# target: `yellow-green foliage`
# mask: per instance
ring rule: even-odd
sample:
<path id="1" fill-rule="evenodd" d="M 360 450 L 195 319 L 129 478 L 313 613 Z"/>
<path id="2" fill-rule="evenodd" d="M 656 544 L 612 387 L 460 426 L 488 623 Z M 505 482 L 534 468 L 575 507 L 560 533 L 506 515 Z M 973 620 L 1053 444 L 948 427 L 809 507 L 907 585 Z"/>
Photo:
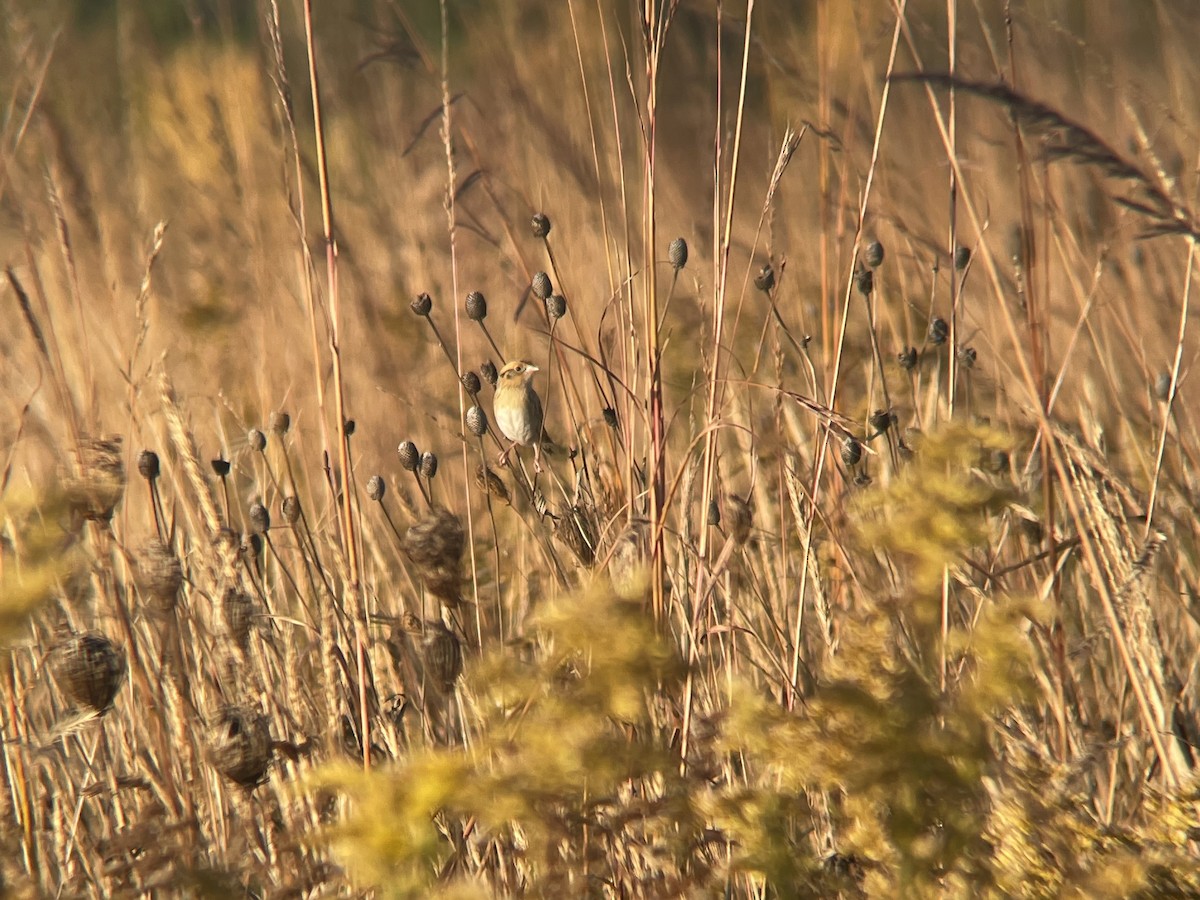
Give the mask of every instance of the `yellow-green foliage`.
<path id="1" fill-rule="evenodd" d="M 71 539 L 63 527 L 70 514 L 64 498 L 56 496 L 38 498 L 25 493 L 8 496 L 0 506 L 0 543 L 4 552 L 0 561 L 0 642 L 11 638 L 35 609 L 52 595 L 60 583 L 79 564 L 78 555 L 71 551 Z"/>

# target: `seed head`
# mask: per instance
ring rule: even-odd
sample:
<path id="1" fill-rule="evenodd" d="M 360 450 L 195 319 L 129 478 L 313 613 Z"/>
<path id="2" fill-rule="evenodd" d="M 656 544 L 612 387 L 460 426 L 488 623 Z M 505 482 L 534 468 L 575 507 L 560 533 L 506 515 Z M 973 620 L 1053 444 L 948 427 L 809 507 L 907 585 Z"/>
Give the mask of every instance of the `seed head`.
<path id="1" fill-rule="evenodd" d="M 294 524 L 300 519 L 301 509 L 300 503 L 297 497 L 293 495 L 289 495 L 283 499 L 281 506 L 281 510 L 284 520 L 289 524 Z"/>
<path id="2" fill-rule="evenodd" d="M 467 393 L 473 396 L 479 393 L 482 387 L 482 383 L 478 374 L 471 370 L 469 370 L 462 375 L 461 380 L 463 386 Z"/>
<path id="3" fill-rule="evenodd" d="M 64 477 L 64 485 L 71 510 L 83 519 L 108 522 L 125 489 L 125 474 L 122 450 L 123 438 L 119 435 L 108 435 L 100 438 L 83 437 L 80 441 L 77 454 L 78 464 L 77 471 Z"/>
<path id="4" fill-rule="evenodd" d="M 1159 374 L 1156 378 L 1153 387 L 1155 397 L 1159 400 L 1164 402 L 1168 400 L 1170 396 L 1171 383 L 1172 377 L 1170 372 L 1164 371 Z"/>
<path id="5" fill-rule="evenodd" d="M 445 508 L 437 508 L 408 529 L 401 543 L 401 549 L 412 563 L 427 589 L 449 607 L 454 608 L 460 603 L 461 557 L 465 544 L 464 532 L 459 518 Z"/>
<path id="6" fill-rule="evenodd" d="M 972 347 L 959 348 L 958 356 L 959 361 L 963 368 L 969 370 L 974 368 L 977 358 L 977 351 Z"/>
<path id="7" fill-rule="evenodd" d="M 252 450 L 260 452 L 264 451 L 267 443 L 266 435 L 260 430 L 256 428 L 252 428 L 248 431 L 247 438 L 248 444 Z"/>
<path id="8" fill-rule="evenodd" d="M 231 466 L 230 462 L 221 457 L 210 460 L 210 465 L 217 476 L 223 479 L 229 474 Z"/>
<path id="9" fill-rule="evenodd" d="M 269 427 L 272 433 L 281 436 L 285 435 L 289 431 L 291 423 L 290 415 L 286 412 L 282 411 L 276 411 L 271 414 L 269 421 Z"/>
<path id="10" fill-rule="evenodd" d="M 957 271 L 961 271 L 965 269 L 969 263 L 971 258 L 971 252 L 969 248 L 965 246 L 959 246 L 955 249 L 953 260 L 954 267 Z"/>
<path id="11" fill-rule="evenodd" d="M 51 666 L 55 680 L 65 695 L 74 703 L 102 714 L 109 709 L 125 679 L 127 668 L 124 650 L 100 633 L 85 633 L 72 636 L 54 650 L 51 659 Z"/>
<path id="12" fill-rule="evenodd" d="M 671 241 L 668 248 L 668 257 L 671 264 L 676 271 L 680 270 L 686 266 L 688 259 L 688 246 L 684 238 L 678 237 Z"/>
<path id="13" fill-rule="evenodd" d="M 270 515 L 265 505 L 260 502 L 253 502 L 249 508 L 248 517 L 249 523 L 254 533 L 260 535 L 265 534 L 270 529 Z"/>
<path id="14" fill-rule="evenodd" d="M 420 317 L 428 317 L 432 308 L 432 298 L 428 293 L 422 292 L 411 302 L 410 307 L 415 314 Z"/>
<path id="15" fill-rule="evenodd" d="M 347 438 L 355 434 L 356 428 L 356 421 L 353 419 L 347 419 L 344 423 L 344 433 Z"/>
<path id="16" fill-rule="evenodd" d="M 915 347 L 909 346 L 901 350 L 898 354 L 898 360 L 901 367 L 907 371 L 911 371 L 916 367 L 917 361 L 917 351 Z"/>
<path id="17" fill-rule="evenodd" d="M 553 320 L 561 319 L 566 313 L 567 305 L 566 298 L 560 294 L 553 294 L 545 301 L 546 311 L 549 318 Z"/>
<path id="18" fill-rule="evenodd" d="M 715 498 L 710 501 L 707 513 L 707 524 L 711 527 L 720 527 L 721 519 L 720 505 Z"/>
<path id="19" fill-rule="evenodd" d="M 491 360 L 487 360 L 480 366 L 480 372 L 483 377 L 492 387 L 496 386 L 498 379 L 498 372 L 496 366 Z"/>
<path id="20" fill-rule="evenodd" d="M 249 594 L 234 588 L 228 588 L 225 593 L 222 602 L 222 613 L 226 629 L 239 649 L 243 651 L 248 647 L 255 609 L 255 605 Z"/>
<path id="21" fill-rule="evenodd" d="M 879 409 L 873 412 L 869 418 L 869 424 L 875 434 L 880 434 L 886 432 L 896 420 L 896 416 L 891 411 Z"/>
<path id="22" fill-rule="evenodd" d="M 538 238 L 546 238 L 551 230 L 551 221 L 545 213 L 539 212 L 534 214 L 531 220 L 531 229 L 534 236 Z"/>
<path id="23" fill-rule="evenodd" d="M 421 455 L 420 464 L 420 474 L 428 480 L 432 480 L 436 475 L 438 468 L 438 459 L 434 453 L 427 451 Z"/>
<path id="24" fill-rule="evenodd" d="M 468 318 L 474 321 L 481 321 L 485 319 L 487 315 L 487 302 L 484 295 L 478 291 L 472 291 L 466 296 L 465 307 Z"/>
<path id="25" fill-rule="evenodd" d="M 240 553 L 247 559 L 256 559 L 261 556 L 263 543 L 261 534 L 249 532 L 243 534 L 241 545 L 239 549 Z"/>
<path id="26" fill-rule="evenodd" d="M 410 440 L 405 440 L 398 445 L 398 454 L 402 468 L 408 471 L 416 471 L 420 463 L 420 454 L 415 444 Z"/>
<path id="27" fill-rule="evenodd" d="M 877 240 L 872 240 L 866 244 L 863 253 L 863 258 L 866 265 L 873 269 L 879 267 L 882 263 L 884 259 L 885 253 L 883 245 Z"/>
<path id="28" fill-rule="evenodd" d="M 874 287 L 874 282 L 873 271 L 869 268 L 863 268 L 858 271 L 855 276 L 855 285 L 857 290 L 865 297 L 869 297 L 873 291 Z"/>
<path id="29" fill-rule="evenodd" d="M 771 263 L 765 262 L 760 268 L 754 279 L 755 287 L 759 290 L 765 293 L 769 293 L 775 286 L 775 273 Z"/>
<path id="30" fill-rule="evenodd" d="M 936 346 L 944 344 L 948 337 L 949 331 L 949 327 L 947 323 L 943 318 L 935 316 L 930 322 L 928 328 L 928 339 L 929 343 Z"/>
<path id="31" fill-rule="evenodd" d="M 851 468 L 858 464 L 862 456 L 862 446 L 860 442 L 852 437 L 847 437 L 844 441 L 841 450 L 841 457 L 844 463 Z"/>
<path id="32" fill-rule="evenodd" d="M 466 413 L 466 424 L 471 434 L 477 437 L 482 437 L 487 433 L 488 427 L 488 420 L 485 412 L 480 406 L 471 406 Z"/>
<path id="33" fill-rule="evenodd" d="M 603 411 L 603 417 L 606 425 L 614 430 L 618 427 L 619 421 L 616 411 L 611 407 L 605 407 Z"/>
<path id="34" fill-rule="evenodd" d="M 545 301 L 552 295 L 553 289 L 551 280 L 547 273 L 543 271 L 539 271 L 533 276 L 531 285 L 532 291 L 538 299 Z"/>
<path id="35" fill-rule="evenodd" d="M 158 478 L 160 474 L 160 461 L 158 455 L 154 451 L 148 450 L 143 450 L 139 455 L 137 461 L 137 468 L 140 475 L 147 481 L 152 481 Z"/>
<path id="36" fill-rule="evenodd" d="M 378 502 L 382 501 L 386 492 L 386 485 L 382 477 L 378 475 L 374 475 L 367 481 L 367 492 L 369 499 Z"/>
<path id="37" fill-rule="evenodd" d="M 272 755 L 272 744 L 269 721 L 262 713 L 244 706 L 228 706 L 221 710 L 208 735 L 207 757 L 212 766 L 236 784 L 245 788 L 253 788 L 265 779 Z"/>

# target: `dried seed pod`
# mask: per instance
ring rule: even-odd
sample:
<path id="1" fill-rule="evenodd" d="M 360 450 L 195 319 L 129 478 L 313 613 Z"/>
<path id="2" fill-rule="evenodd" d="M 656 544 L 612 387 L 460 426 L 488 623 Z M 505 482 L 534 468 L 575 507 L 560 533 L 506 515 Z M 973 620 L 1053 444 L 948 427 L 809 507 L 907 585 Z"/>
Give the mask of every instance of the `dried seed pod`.
<path id="1" fill-rule="evenodd" d="M 99 521 L 108 521 L 124 493 L 125 475 L 122 448 L 123 438 L 119 435 L 108 435 L 100 438 L 81 437 L 77 453 L 78 466 L 75 473 L 64 476 L 64 487 L 68 504 L 75 514 L 84 519 Z"/>
<path id="2" fill-rule="evenodd" d="M 610 428 L 617 429 L 619 422 L 617 415 L 616 410 L 611 407 L 605 407 L 603 411 L 603 418 L 606 425 Z"/>
<path id="3" fill-rule="evenodd" d="M 256 428 L 251 428 L 248 432 L 247 439 L 248 444 L 252 450 L 260 452 L 264 451 L 267 443 L 266 435 L 260 430 Z"/>
<path id="4" fill-rule="evenodd" d="M 917 351 L 915 347 L 909 346 L 901 350 L 898 354 L 898 360 L 901 367 L 907 371 L 911 371 L 916 367 L 917 361 Z"/>
<path id="5" fill-rule="evenodd" d="M 72 636 L 54 650 L 51 659 L 51 667 L 55 680 L 67 698 L 76 704 L 102 714 L 109 709 L 125 679 L 127 668 L 124 650 L 105 636 L 97 633 L 86 633 Z"/>
<path id="6" fill-rule="evenodd" d="M 964 369 L 970 369 L 974 368 L 977 358 L 977 351 L 972 347 L 959 348 L 957 355 L 960 363 Z"/>
<path id="7" fill-rule="evenodd" d="M 270 527 L 270 515 L 268 510 L 265 505 L 260 502 L 253 502 L 249 508 L 248 515 L 248 521 L 254 533 L 261 535 L 267 533 Z"/>
<path id="8" fill-rule="evenodd" d="M 386 492 L 386 485 L 382 477 L 378 475 L 374 475 L 367 481 L 367 493 L 369 498 L 376 502 L 382 501 Z"/>
<path id="9" fill-rule="evenodd" d="M 846 437 L 842 445 L 841 452 L 841 457 L 844 463 L 849 467 L 854 467 L 859 463 L 862 457 L 863 449 L 861 443 L 853 437 Z"/>
<path id="10" fill-rule="evenodd" d="M 769 293 L 775 287 L 775 273 L 771 263 L 765 262 L 760 268 L 754 279 L 755 288 L 765 293 Z"/>
<path id="11" fill-rule="evenodd" d="M 575 555 L 584 566 L 590 566 L 595 562 L 596 535 L 597 531 L 594 517 L 584 508 L 576 504 L 567 509 L 565 514 L 554 521 L 554 533 Z"/>
<path id="12" fill-rule="evenodd" d="M 539 212 L 533 215 L 531 221 L 531 229 L 534 236 L 538 238 L 546 238 L 550 232 L 552 226 L 549 218 L 545 213 Z"/>
<path id="13" fill-rule="evenodd" d="M 438 468 L 438 457 L 433 453 L 428 451 L 422 454 L 420 462 L 420 474 L 428 480 L 432 480 L 436 475 Z"/>
<path id="14" fill-rule="evenodd" d="M 547 273 L 543 271 L 539 271 L 532 277 L 531 287 L 532 291 L 537 298 L 543 301 L 547 300 L 553 293 L 553 289 L 551 280 Z"/>
<path id="15" fill-rule="evenodd" d="M 684 238 L 678 237 L 671 241 L 668 248 L 668 259 L 675 270 L 679 270 L 685 267 L 688 260 L 688 246 Z"/>
<path id="16" fill-rule="evenodd" d="M 409 528 L 401 542 L 401 549 L 412 563 L 429 592 L 453 609 L 460 603 L 461 557 L 466 542 L 460 519 L 448 510 L 439 507 Z"/>
<path id="17" fill-rule="evenodd" d="M 720 505 L 715 498 L 710 501 L 707 513 L 707 524 L 711 527 L 720 527 L 721 519 Z"/>
<path id="18" fill-rule="evenodd" d="M 552 294 L 545 302 L 545 306 L 547 315 L 550 319 L 555 320 L 561 319 L 566 314 L 567 306 L 567 302 L 565 297 L 560 294 Z"/>
<path id="19" fill-rule="evenodd" d="M 288 433 L 291 425 L 291 419 L 289 413 L 282 411 L 277 411 L 272 413 L 269 419 L 269 427 L 272 433 L 282 436 Z"/>
<path id="20" fill-rule="evenodd" d="M 480 463 L 475 470 L 475 483 L 484 492 L 500 499 L 506 503 L 511 503 L 511 497 L 508 490 L 503 481 L 494 471 Z"/>
<path id="21" fill-rule="evenodd" d="M 272 755 L 272 744 L 269 721 L 266 716 L 256 710 L 243 706 L 227 706 L 221 710 L 210 728 L 208 738 L 208 760 L 215 769 L 235 783 L 245 788 L 253 788 L 265 780 Z"/>
<path id="22" fill-rule="evenodd" d="M 468 318 L 473 321 L 481 321 L 485 319 L 487 315 L 487 302 L 485 297 L 480 291 L 472 291 L 468 293 L 465 302 L 465 307 Z"/>
<path id="23" fill-rule="evenodd" d="M 864 246 L 863 257 L 864 261 L 867 266 L 873 269 L 879 267 L 882 263 L 884 259 L 885 253 L 883 245 L 877 240 L 872 240 Z"/>
<path id="24" fill-rule="evenodd" d="M 483 377 L 492 387 L 496 386 L 498 379 L 498 371 L 493 361 L 487 360 L 480 366 L 480 372 Z"/>
<path id="25" fill-rule="evenodd" d="M 477 437 L 482 437 L 487 433 L 488 427 L 488 419 L 485 411 L 480 406 L 471 406 L 466 413 L 466 424 L 471 434 Z"/>
<path id="26" fill-rule="evenodd" d="M 949 334 L 949 327 L 947 322 L 943 318 L 935 316 L 930 322 L 928 328 L 928 340 L 930 344 L 937 346 L 945 343 Z"/>
<path id="27" fill-rule="evenodd" d="M 463 655 L 460 639 L 440 621 L 431 621 L 426 623 L 425 632 L 421 642 L 424 662 L 429 676 L 443 690 L 451 691 L 463 668 Z"/>
<path id="28" fill-rule="evenodd" d="M 231 467 L 230 462 L 221 457 L 210 460 L 210 465 L 217 476 L 223 479 L 229 474 Z"/>
<path id="29" fill-rule="evenodd" d="M 868 420 L 870 426 L 875 434 L 880 434 L 887 431 L 896 421 L 896 416 L 891 411 L 879 409 L 872 413 Z"/>
<path id="30" fill-rule="evenodd" d="M 293 495 L 289 495 L 283 499 L 281 506 L 282 515 L 285 521 L 289 524 L 294 524 L 300 519 L 301 509 L 299 498 Z"/>
<path id="31" fill-rule="evenodd" d="M 954 252 L 953 263 L 956 270 L 961 271 L 965 269 L 969 263 L 971 258 L 971 252 L 969 248 L 965 246 L 958 246 Z"/>
<path id="32" fill-rule="evenodd" d="M 348 438 L 354 435 L 356 431 L 356 420 L 352 419 L 348 419 L 344 421 L 343 427 L 344 435 Z"/>
<path id="33" fill-rule="evenodd" d="M 420 463 L 420 454 L 415 444 L 411 440 L 407 440 L 400 443 L 398 447 L 398 454 L 402 468 L 408 471 L 416 471 Z"/>
<path id="34" fill-rule="evenodd" d="M 148 450 L 143 450 L 139 455 L 137 461 L 137 468 L 140 475 L 147 481 L 152 481 L 158 478 L 160 474 L 160 461 L 158 455 L 154 451 Z"/>
<path id="35" fill-rule="evenodd" d="M 226 629 L 240 650 L 245 651 L 248 647 L 255 609 L 255 604 L 249 594 L 234 588 L 230 588 L 225 591 L 222 602 L 222 615 Z"/>
<path id="36" fill-rule="evenodd" d="M 855 276 L 855 284 L 857 291 L 865 297 L 869 297 L 873 291 L 874 287 L 874 280 L 873 271 L 868 268 L 863 268 L 858 271 Z"/>
<path id="37" fill-rule="evenodd" d="M 248 559 L 256 559 L 261 556 L 263 543 L 261 534 L 251 532 L 243 534 L 239 550 L 242 556 Z"/>
<path id="38" fill-rule="evenodd" d="M 410 303 L 410 307 L 414 314 L 420 317 L 429 317 L 432 307 L 432 298 L 428 293 L 422 292 Z"/>
<path id="39" fill-rule="evenodd" d="M 462 375 L 461 382 L 464 388 L 469 395 L 473 396 L 479 393 L 482 388 L 482 384 L 479 375 L 475 372 L 469 370 Z"/>
<path id="40" fill-rule="evenodd" d="M 183 582 L 182 568 L 178 558 L 172 550 L 156 538 L 147 542 L 136 556 L 135 580 L 143 595 L 161 609 L 171 609 L 176 602 Z"/>
<path id="41" fill-rule="evenodd" d="M 1164 371 L 1157 376 L 1154 382 L 1153 389 L 1155 397 L 1160 401 L 1166 402 L 1170 396 L 1172 377 L 1170 372 Z"/>
<path id="42" fill-rule="evenodd" d="M 726 495 L 726 519 L 728 523 L 729 532 L 737 544 L 742 545 L 746 544 L 750 536 L 753 517 L 753 510 L 749 502 L 735 495 Z"/>

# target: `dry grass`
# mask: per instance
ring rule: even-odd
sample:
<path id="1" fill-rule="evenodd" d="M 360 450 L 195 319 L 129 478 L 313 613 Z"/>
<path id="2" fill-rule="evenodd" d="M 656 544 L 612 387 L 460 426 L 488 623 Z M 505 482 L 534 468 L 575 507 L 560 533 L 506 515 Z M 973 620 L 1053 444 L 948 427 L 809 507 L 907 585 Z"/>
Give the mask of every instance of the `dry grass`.
<path id="1" fill-rule="evenodd" d="M 0 666 L 0 894 L 19 896 L 914 896 L 1199 897 L 1197 778 L 1200 540 L 1193 511 L 1200 437 L 1190 415 L 1197 130 L 1191 60 L 1199 29 L 1185 2 L 1040 0 L 1011 10 L 987 3 L 671 4 L 656 14 L 622 3 L 358 4 L 356 14 L 320 7 L 307 37 L 303 2 L 142 5 L 15 4 L 7 13 L 0 64 L 0 229 L 10 326 L 0 334 Z M 550 434 L 568 451 L 498 463 L 489 367 L 533 359 Z"/>

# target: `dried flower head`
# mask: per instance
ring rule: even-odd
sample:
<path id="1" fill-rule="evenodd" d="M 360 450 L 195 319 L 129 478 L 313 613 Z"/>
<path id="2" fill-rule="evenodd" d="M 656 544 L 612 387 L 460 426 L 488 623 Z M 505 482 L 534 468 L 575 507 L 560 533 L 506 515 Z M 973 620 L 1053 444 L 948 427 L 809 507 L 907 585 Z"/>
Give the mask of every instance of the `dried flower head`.
<path id="1" fill-rule="evenodd" d="M 930 344 L 937 346 L 945 343 L 949 334 L 949 326 L 945 319 L 935 316 L 930 322 L 928 328 L 928 340 Z"/>
<path id="2" fill-rule="evenodd" d="M 235 588 L 230 588 L 225 591 L 222 602 L 222 615 L 225 627 L 238 649 L 245 651 L 248 646 L 255 613 L 255 604 L 249 594 Z"/>
<path id="3" fill-rule="evenodd" d="M 545 213 L 539 212 L 533 215 L 531 221 L 531 229 L 534 236 L 538 238 L 546 238 L 550 232 L 552 226 L 549 218 Z"/>
<path id="4" fill-rule="evenodd" d="M 466 421 L 467 427 L 471 434 L 477 437 L 482 437 L 487 433 L 488 427 L 488 419 L 485 411 L 480 406 L 471 406 L 466 413 Z"/>
<path id="5" fill-rule="evenodd" d="M 265 450 L 267 442 L 266 435 L 260 430 L 256 428 L 250 428 L 247 434 L 247 441 L 250 448 L 255 451 L 261 452 Z"/>
<path id="6" fill-rule="evenodd" d="M 223 479 L 229 474 L 231 467 L 230 462 L 222 457 L 218 457 L 210 461 L 210 465 L 217 476 Z"/>
<path id="7" fill-rule="evenodd" d="M 907 346 L 898 353 L 898 360 L 901 367 L 907 371 L 911 371 L 916 367 L 917 361 L 917 352 L 916 348 L 912 346 Z"/>
<path id="8" fill-rule="evenodd" d="M 844 463 L 849 467 L 853 467 L 858 464 L 862 457 L 863 451 L 861 443 L 853 437 L 846 437 L 842 445 L 841 452 L 841 457 Z"/>
<path id="9" fill-rule="evenodd" d="M 421 455 L 420 466 L 420 474 L 428 480 L 432 480 L 436 476 L 438 469 L 438 458 L 434 453 L 427 451 Z"/>
<path id="10" fill-rule="evenodd" d="M 410 303 L 410 307 L 414 314 L 420 317 L 429 317 L 432 307 L 432 298 L 428 293 L 422 292 Z"/>
<path id="11" fill-rule="evenodd" d="M 370 500 L 377 502 L 383 501 L 386 491 L 386 485 L 383 478 L 378 475 L 374 475 L 367 481 L 367 493 Z"/>
<path id="12" fill-rule="evenodd" d="M 1157 375 L 1153 385 L 1154 394 L 1157 399 L 1164 402 L 1169 400 L 1172 381 L 1172 374 L 1166 370 Z"/>
<path id="13" fill-rule="evenodd" d="M 207 753 L 210 764 L 231 781 L 245 788 L 255 787 L 265 779 L 272 756 L 272 744 L 269 721 L 266 716 L 256 710 L 242 706 L 227 706 L 220 711 L 209 730 Z"/>
<path id="14" fill-rule="evenodd" d="M 401 549 L 416 568 L 417 573 L 430 593 L 452 608 L 460 604 L 461 558 L 465 543 L 463 528 L 459 518 L 448 510 L 438 507 L 408 529 L 401 543 Z"/>
<path id="15" fill-rule="evenodd" d="M 64 476 L 64 485 L 67 501 L 72 511 L 85 520 L 108 521 L 124 493 L 125 475 L 122 451 L 123 438 L 119 435 L 108 435 L 100 438 L 81 437 L 77 453 L 77 468 L 75 473 Z"/>
<path id="16" fill-rule="evenodd" d="M 287 434 L 290 429 L 291 423 L 290 413 L 282 411 L 276 411 L 271 413 L 269 420 L 269 427 L 272 433 L 281 436 Z"/>
<path id="17" fill-rule="evenodd" d="M 256 501 L 249 506 L 248 517 L 249 523 L 254 533 L 261 535 L 269 531 L 270 525 L 270 515 L 268 510 L 264 504 Z"/>
<path id="18" fill-rule="evenodd" d="M 760 292 L 768 293 L 775 287 L 775 272 L 770 262 L 765 262 L 760 268 L 754 279 L 755 286 Z"/>
<path id="19" fill-rule="evenodd" d="M 399 458 L 402 468 L 408 471 L 416 471 L 420 463 L 420 454 L 414 442 L 410 440 L 405 440 L 399 444 L 398 449 Z"/>
<path id="20" fill-rule="evenodd" d="M 543 271 L 539 271 L 532 277 L 531 287 L 532 291 L 537 298 L 543 301 L 547 300 L 553 293 L 553 289 L 551 280 L 548 274 Z"/>
<path id="21" fill-rule="evenodd" d="M 877 240 L 871 240 L 865 246 L 863 252 L 863 259 L 866 265 L 873 269 L 879 267 L 883 262 L 885 254 L 884 248 L 881 242 Z"/>
<path id="22" fill-rule="evenodd" d="M 553 294 L 545 301 L 545 305 L 547 316 L 552 320 L 556 320 L 560 319 L 566 314 L 567 306 L 566 298 L 560 294 Z"/>
<path id="23" fill-rule="evenodd" d="M 481 321 L 485 319 L 487 315 L 487 302 L 485 297 L 480 291 L 471 291 L 467 296 L 465 302 L 465 307 L 468 318 L 474 321 Z"/>
<path id="24" fill-rule="evenodd" d="M 299 499 L 294 495 L 289 495 L 284 498 L 281 505 L 281 510 L 284 520 L 289 524 L 294 524 L 299 520 L 301 512 L 301 507 Z"/>
<path id="25" fill-rule="evenodd" d="M 473 396 L 479 393 L 482 388 L 482 383 L 478 374 L 471 370 L 469 370 L 461 376 L 461 382 L 464 388 L 469 395 Z"/>
<path id="26" fill-rule="evenodd" d="M 971 252 L 969 248 L 965 246 L 958 246 L 954 252 L 953 263 L 956 270 L 961 271 L 965 269 L 969 263 L 971 258 Z"/>
<path id="27" fill-rule="evenodd" d="M 495 365 L 491 360 L 487 360 L 480 366 L 480 372 L 483 377 L 492 387 L 496 386 L 498 379 L 498 371 Z"/>
<path id="28" fill-rule="evenodd" d="M 160 461 L 157 453 L 151 450 L 143 450 L 139 455 L 137 461 L 137 468 L 140 475 L 147 481 L 153 481 L 159 477 L 160 473 Z"/>
<path id="29" fill-rule="evenodd" d="M 97 633 L 86 633 L 72 636 L 53 651 L 50 664 L 55 680 L 70 701 L 101 714 L 109 709 L 125 679 L 127 668 L 124 650 L 105 636 Z"/>
<path id="30" fill-rule="evenodd" d="M 688 259 L 688 246 L 684 238 L 678 237 L 670 242 L 668 249 L 668 258 L 673 268 L 678 271 L 686 266 Z"/>
<path id="31" fill-rule="evenodd" d="M 855 286 L 859 293 L 865 297 L 869 297 L 872 293 L 874 288 L 874 280 L 873 271 L 869 268 L 863 268 L 858 270 L 855 276 Z"/>

